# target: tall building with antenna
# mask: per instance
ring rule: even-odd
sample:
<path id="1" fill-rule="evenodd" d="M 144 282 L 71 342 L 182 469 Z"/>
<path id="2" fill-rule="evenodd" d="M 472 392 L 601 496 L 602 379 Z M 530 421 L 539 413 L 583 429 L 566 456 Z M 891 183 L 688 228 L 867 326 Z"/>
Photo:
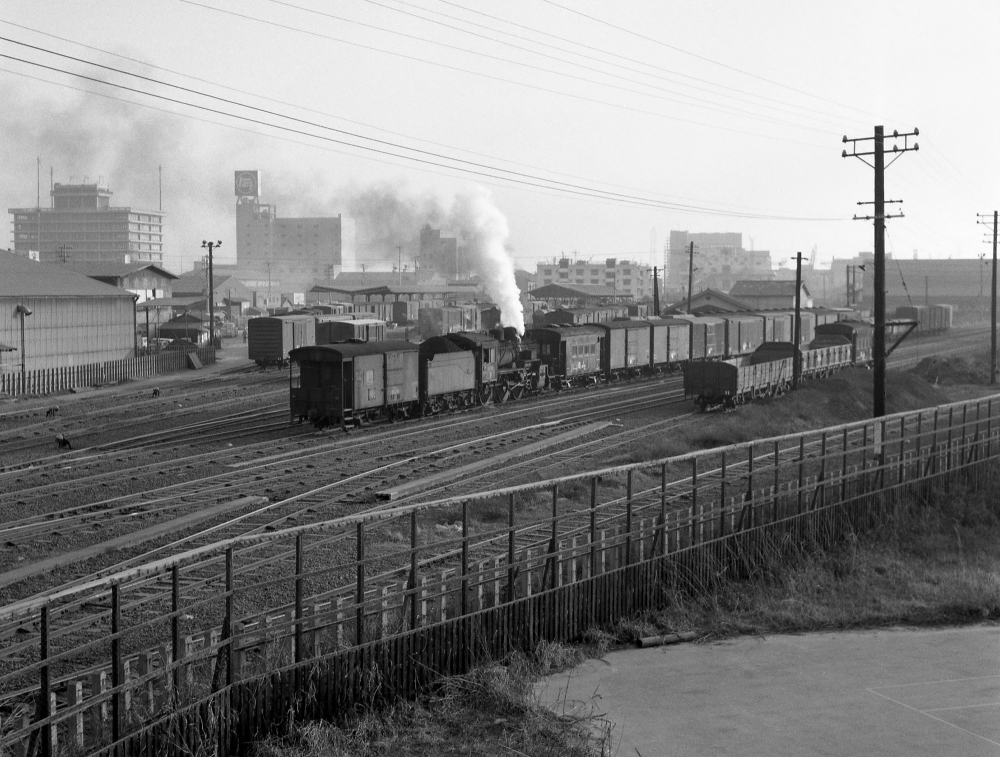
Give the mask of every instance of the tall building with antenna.
<path id="1" fill-rule="evenodd" d="M 51 207 L 10 208 L 14 230 L 14 252 L 25 257 L 37 250 L 40 262 L 53 263 L 80 262 L 162 263 L 164 248 L 164 212 L 111 205 L 112 191 L 99 183 L 53 184 L 51 191 Z"/>

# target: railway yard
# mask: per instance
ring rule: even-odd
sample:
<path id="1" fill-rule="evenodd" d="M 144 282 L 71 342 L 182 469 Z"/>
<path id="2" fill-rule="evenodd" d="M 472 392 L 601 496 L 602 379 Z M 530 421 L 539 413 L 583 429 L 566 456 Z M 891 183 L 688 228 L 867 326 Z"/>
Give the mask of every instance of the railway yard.
<path id="1" fill-rule="evenodd" d="M 685 395 L 679 373 L 590 386 L 399 423 L 374 423 L 344 433 L 338 428 L 321 430 L 288 417 L 288 371 L 260 371 L 235 354 L 209 372 L 103 388 L 95 391 L 9 403 L 0 410 L 0 537 L 0 604 L 8 609 L 0 624 L 0 678 L 13 693 L 0 704 L 10 714 L 31 683 L 16 671 L 38 659 L 30 642 L 17 641 L 33 631 L 16 608 L 37 606 L 46 597 L 71 597 L 59 611 L 65 628 L 60 644 L 85 650 L 101 643 L 112 606 L 78 592 L 103 577 L 183 554 L 194 555 L 198 567 L 184 575 L 184 588 L 196 608 L 169 627 L 149 620 L 130 638 L 125 651 L 149 677 L 158 663 L 143 655 L 172 636 L 226 632 L 226 621 L 211 600 L 222 589 L 218 545 L 230 545 L 242 567 L 228 579 L 239 585 L 243 628 L 252 628 L 258 615 L 289 604 L 288 565 L 315 574 L 309 601 L 314 608 L 335 603 L 337 640 L 349 634 L 350 601 L 316 586 L 320 573 L 331 587 L 345 585 L 360 560 L 358 543 L 342 531 L 313 534 L 305 558 L 300 541 L 291 549 L 286 535 L 312 524 L 392 512 L 392 524 L 409 521 L 409 532 L 395 524 L 369 531 L 369 590 L 381 611 L 360 611 L 365 623 L 387 625 L 435 605 L 442 620 L 455 560 L 478 567 L 479 602 L 500 600 L 500 555 L 523 570 L 523 581 L 549 581 L 536 559 L 556 537 L 555 490 L 551 512 L 545 497 L 525 497 L 518 505 L 518 531 L 513 536 L 514 505 L 480 503 L 472 515 L 458 506 L 407 515 L 407 505 L 555 479 L 631 459 L 650 438 L 677 436 L 731 417 L 731 412 L 699 413 Z M 647 530 L 656 519 L 655 508 L 632 512 L 632 475 L 600 485 L 608 507 L 596 521 L 592 501 L 590 530 L 628 515 L 628 537 L 640 551 L 656 549 Z M 980 327 L 904 343 L 889 362 L 906 369 L 928 356 L 960 353 L 984 338 Z M 122 586 L 140 599 L 127 607 L 129 618 L 163 617 L 179 584 L 138 571 Z M 558 539 L 574 545 L 587 528 L 587 511 L 558 520 Z M 422 588 L 421 603 L 399 581 L 408 571 L 441 575 L 436 589 Z M 75 678 L 54 681 L 58 691 L 100 669 L 75 656 Z M 564 494 L 586 508 L 587 493 L 570 489 Z M 292 622 L 290 612 L 273 616 L 278 632 Z M 72 441 L 72 450 L 58 450 L 53 440 L 57 433 Z M 650 494 L 649 482 L 636 478 L 636 499 Z M 59 707 L 71 707 L 76 695 L 60 694 Z M 409 558 L 400 563 L 399 545 L 410 541 Z M 851 445 L 844 434 L 845 471 Z M 101 691 L 91 683 L 90 698 Z"/>

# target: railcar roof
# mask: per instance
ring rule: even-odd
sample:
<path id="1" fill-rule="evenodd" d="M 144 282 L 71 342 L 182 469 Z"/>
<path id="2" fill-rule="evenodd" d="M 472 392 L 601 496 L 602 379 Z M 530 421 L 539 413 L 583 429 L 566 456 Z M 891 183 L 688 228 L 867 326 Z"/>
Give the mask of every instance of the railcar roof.
<path id="1" fill-rule="evenodd" d="M 539 333 L 546 334 L 556 334 L 564 337 L 575 336 L 592 335 L 601 336 L 605 334 L 602 329 L 596 328 L 594 324 L 586 324 L 584 325 L 554 325 L 530 328 L 525 334 Z"/>
<path id="2" fill-rule="evenodd" d="M 419 345 L 401 340 L 388 340 L 362 343 L 351 343 L 327 345 L 320 345 L 301 347 L 290 351 L 289 355 L 291 359 L 300 361 L 304 360 L 312 362 L 341 362 L 343 359 L 369 355 L 383 354 L 389 352 L 419 352 Z"/>
<path id="3" fill-rule="evenodd" d="M 611 320 L 613 321 L 598 322 L 590 325 L 607 330 L 615 330 L 649 328 L 648 322 L 644 320 L 637 321 L 627 320 Z"/>
<path id="4" fill-rule="evenodd" d="M 487 333 L 471 332 L 455 332 L 443 336 L 453 343 L 460 344 L 473 344 L 481 346 L 490 347 L 496 346 L 498 340 L 493 336 Z"/>

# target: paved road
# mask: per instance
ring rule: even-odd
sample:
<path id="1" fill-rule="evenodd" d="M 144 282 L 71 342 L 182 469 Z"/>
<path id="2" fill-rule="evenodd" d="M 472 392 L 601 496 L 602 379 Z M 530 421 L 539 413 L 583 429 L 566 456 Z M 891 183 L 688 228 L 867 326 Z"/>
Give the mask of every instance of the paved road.
<path id="1" fill-rule="evenodd" d="M 929 630 L 900 629 L 829 634 L 786 635 L 615 652 L 547 680 L 538 687 L 543 701 L 561 711 L 602 714 L 613 724 L 613 755 L 624 757 L 691 757 L 731 755 L 838 755 L 1000 757 L 1000 626 L 992 624 L 955 629 Z"/>

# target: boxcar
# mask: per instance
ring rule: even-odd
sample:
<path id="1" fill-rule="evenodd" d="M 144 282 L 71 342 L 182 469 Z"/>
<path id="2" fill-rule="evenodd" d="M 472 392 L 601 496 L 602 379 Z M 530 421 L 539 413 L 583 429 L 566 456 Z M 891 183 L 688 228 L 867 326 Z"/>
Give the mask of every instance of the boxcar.
<path id="1" fill-rule="evenodd" d="M 407 417 L 419 408 L 419 355 L 417 345 L 399 341 L 386 341 L 377 343 L 325 345 L 304 347 L 293 350 L 290 357 L 299 367 L 298 377 L 293 376 L 290 392 L 290 404 L 293 417 L 344 426 L 355 425 L 378 418 L 399 419 Z"/>
<path id="2" fill-rule="evenodd" d="M 690 352 L 690 322 L 677 319 L 649 318 L 648 322 L 650 326 L 650 350 L 651 364 L 655 370 L 671 369 L 680 361 L 688 359 Z"/>
<path id="3" fill-rule="evenodd" d="M 726 355 L 730 357 L 750 354 L 765 341 L 765 326 L 764 319 L 758 314 L 734 314 L 722 316 L 726 324 Z"/>
<path id="4" fill-rule="evenodd" d="M 367 342 L 385 340 L 386 321 L 364 318 L 337 320 L 317 319 L 316 328 L 316 345 L 329 344 L 354 340 Z"/>
<path id="5" fill-rule="evenodd" d="M 623 319 L 597 323 L 592 326 L 606 331 L 602 355 L 601 368 L 606 378 L 609 379 L 627 374 L 650 369 L 650 326 L 648 322 Z"/>
<path id="6" fill-rule="evenodd" d="M 530 329 L 525 336 L 539 345 L 539 358 L 546 367 L 548 376 L 555 388 L 597 380 L 602 371 L 603 348 L 606 332 L 603 328 L 589 326 L 554 326 Z"/>
<path id="7" fill-rule="evenodd" d="M 435 336 L 466 330 L 465 321 L 465 314 L 461 307 L 443 306 L 444 307 L 420 308 L 418 316 L 418 326 L 421 336 L 425 339 Z"/>
<path id="8" fill-rule="evenodd" d="M 271 365 L 284 366 L 291 351 L 298 348 L 315 345 L 315 315 L 286 315 L 250 319 L 247 324 L 248 334 L 248 357 L 262 367 Z"/>

